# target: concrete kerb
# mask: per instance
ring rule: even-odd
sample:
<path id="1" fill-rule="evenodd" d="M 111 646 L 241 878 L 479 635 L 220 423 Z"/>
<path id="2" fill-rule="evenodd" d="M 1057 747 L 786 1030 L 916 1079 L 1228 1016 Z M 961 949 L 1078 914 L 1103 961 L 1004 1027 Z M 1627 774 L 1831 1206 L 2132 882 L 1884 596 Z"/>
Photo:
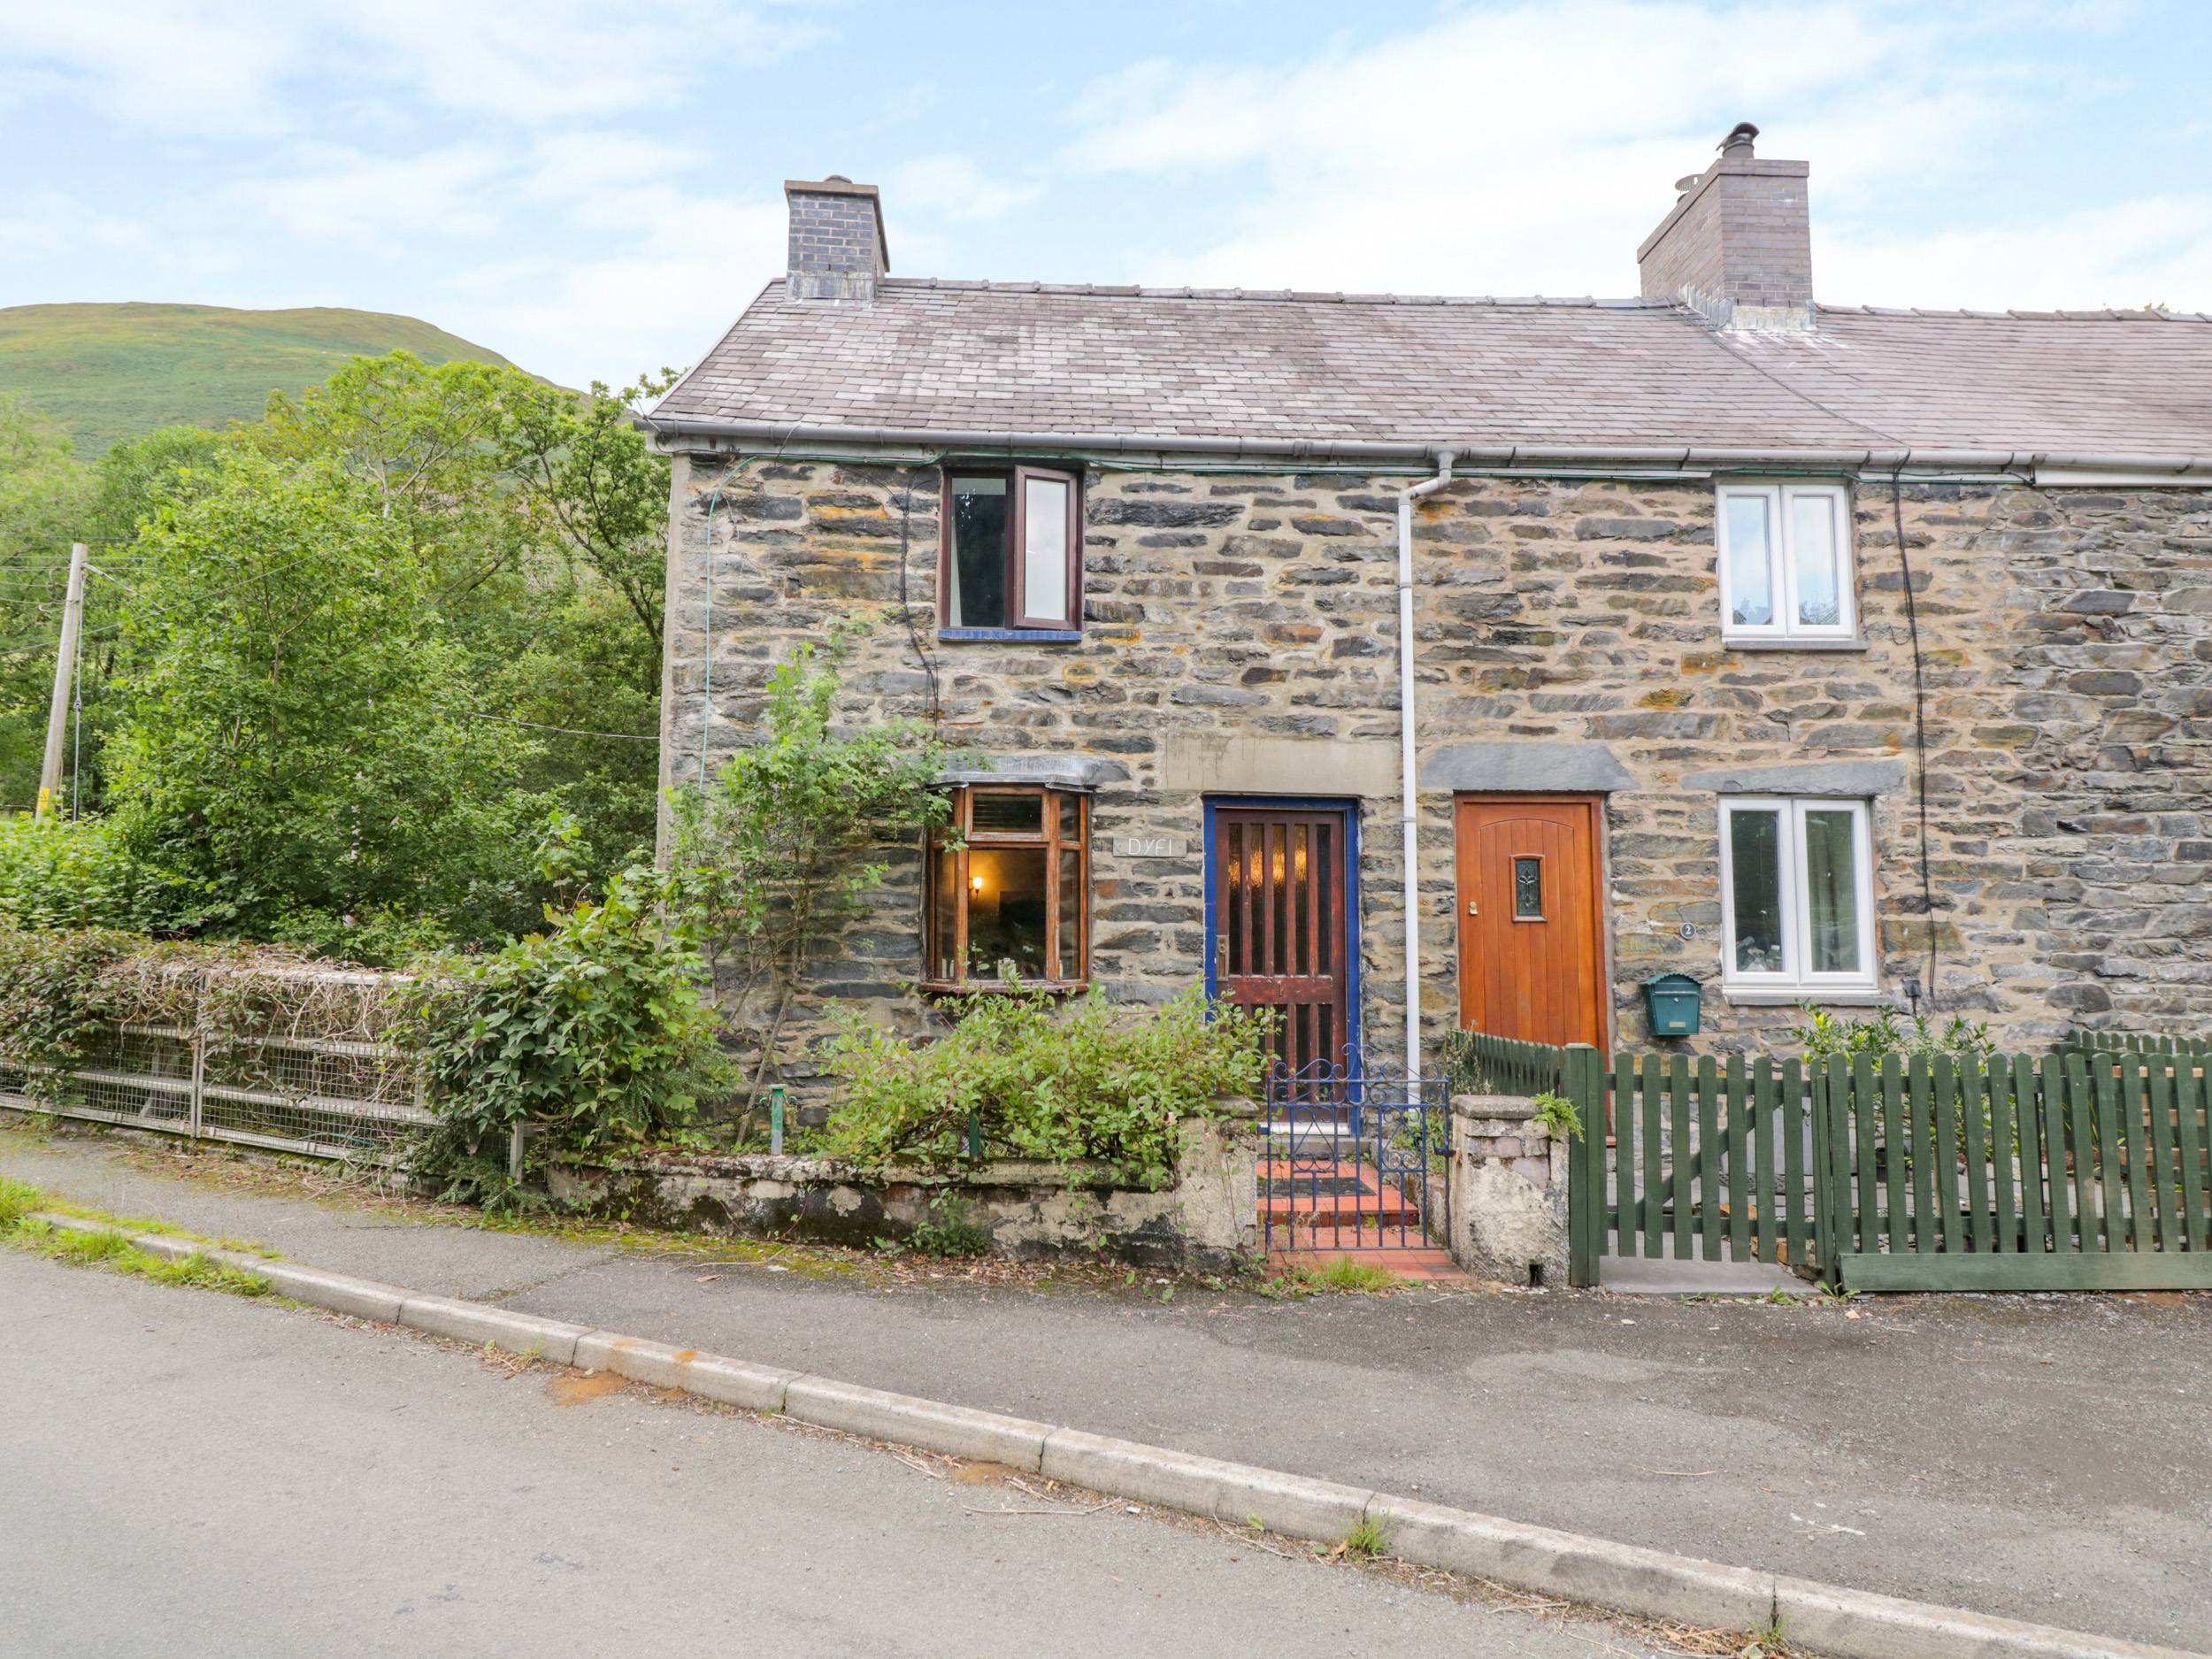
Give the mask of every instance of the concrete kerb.
<path id="1" fill-rule="evenodd" d="M 1000 1463 L 1024 1472 L 1040 1472 L 1046 1440 L 1056 1432 L 1053 1426 L 807 1375 L 790 1382 L 783 1410 L 795 1419 L 878 1440 L 901 1442 L 960 1457 Z"/>
<path id="2" fill-rule="evenodd" d="M 595 1334 L 587 1327 L 501 1310 L 480 1304 L 442 1297 L 410 1297 L 402 1304 L 398 1324 L 433 1334 L 478 1344 L 488 1344 L 518 1353 L 533 1353 L 562 1365 L 572 1364 L 579 1340 Z"/>
<path id="3" fill-rule="evenodd" d="M 2208 1659 L 2204 1655 L 1985 1616 L 1676 1555 L 1310 1479 L 881 1391 L 447 1298 L 416 1296 L 402 1289 L 158 1234 L 140 1234 L 130 1242 L 170 1260 L 195 1254 L 267 1278 L 278 1292 L 306 1303 L 622 1375 L 636 1381 L 950 1455 L 993 1461 L 1115 1496 L 1325 1542 L 1341 1540 L 1364 1516 L 1387 1531 L 1389 1552 L 1403 1560 L 1618 1611 L 1728 1630 L 1780 1629 L 1792 1643 L 1840 1659 Z M 44 1214 L 38 1218 L 73 1231 L 119 1231 L 108 1223 Z"/>
<path id="4" fill-rule="evenodd" d="M 1377 1493 L 1064 1428 L 1052 1432 L 1044 1444 L 1040 1472 L 1048 1479 L 1240 1525 L 1254 1518 L 1269 1529 L 1286 1535 L 1328 1542 L 1340 1541 L 1360 1521 Z"/>

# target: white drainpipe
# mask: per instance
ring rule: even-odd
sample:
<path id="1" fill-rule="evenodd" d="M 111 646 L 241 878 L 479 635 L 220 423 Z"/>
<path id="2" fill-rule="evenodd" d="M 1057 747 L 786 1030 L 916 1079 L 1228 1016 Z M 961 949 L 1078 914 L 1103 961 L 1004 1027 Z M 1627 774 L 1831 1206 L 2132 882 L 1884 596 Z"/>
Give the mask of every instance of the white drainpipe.
<path id="1" fill-rule="evenodd" d="M 1409 1082 L 1417 1087 L 1421 1071 L 1417 771 L 1412 525 L 1413 503 L 1450 482 L 1455 452 L 1441 449 L 1434 453 L 1438 474 L 1400 491 L 1398 498 L 1398 641 L 1401 705 L 1405 1015 L 1406 1067 Z"/>

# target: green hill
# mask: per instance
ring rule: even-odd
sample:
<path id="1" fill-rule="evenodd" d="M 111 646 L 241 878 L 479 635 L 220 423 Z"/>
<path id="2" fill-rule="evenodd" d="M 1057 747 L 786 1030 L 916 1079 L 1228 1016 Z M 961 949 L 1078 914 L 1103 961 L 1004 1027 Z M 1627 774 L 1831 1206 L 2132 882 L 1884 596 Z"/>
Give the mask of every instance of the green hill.
<path id="1" fill-rule="evenodd" d="M 503 365 L 505 357 L 413 318 L 326 307 L 256 311 L 202 305 L 130 303 L 44 304 L 0 308 L 0 392 L 19 395 L 69 429 L 81 458 L 94 459 L 115 442 L 172 424 L 218 426 L 261 416 L 273 388 L 293 393 L 322 381 L 348 357 L 405 348 L 434 364 L 459 358 Z"/>

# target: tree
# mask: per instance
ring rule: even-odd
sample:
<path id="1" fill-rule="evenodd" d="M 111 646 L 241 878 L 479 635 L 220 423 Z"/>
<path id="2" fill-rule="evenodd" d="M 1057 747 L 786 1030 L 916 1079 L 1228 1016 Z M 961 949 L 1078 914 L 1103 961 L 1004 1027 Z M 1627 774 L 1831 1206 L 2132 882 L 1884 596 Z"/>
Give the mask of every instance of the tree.
<path id="1" fill-rule="evenodd" d="M 664 381 L 647 379 L 618 396 L 597 385 L 584 397 L 515 370 L 464 362 L 431 365 L 402 350 L 380 358 L 357 358 L 297 400 L 273 397 L 267 419 L 239 440 L 269 457 L 324 461 L 364 483 L 430 575 L 423 603 L 436 613 L 436 630 L 468 655 L 474 693 L 465 706 L 480 717 L 545 728 L 524 782 L 534 792 L 561 795 L 583 821 L 601 883 L 650 849 L 657 809 L 657 749 L 648 738 L 657 730 L 668 463 L 649 451 L 623 398 L 650 396 Z"/>
<path id="2" fill-rule="evenodd" d="M 678 377 L 665 369 L 616 393 L 597 380 L 580 401 L 556 388 L 535 386 L 512 398 L 503 463 L 525 488 L 532 514 L 571 557 L 583 563 L 626 601 L 649 649 L 650 689 L 657 688 L 666 570 L 666 516 L 670 486 L 668 462 L 652 453 L 634 424 L 634 407 L 665 393 Z"/>
<path id="3" fill-rule="evenodd" d="M 54 668 L 54 653 L 71 541 L 84 539 L 78 528 L 96 490 L 93 471 L 74 458 L 68 434 L 28 403 L 0 395 L 0 806 L 26 804 L 34 799 L 42 756 L 44 729 Z"/>
<path id="4" fill-rule="evenodd" d="M 527 925 L 538 908 L 529 851 L 552 801 L 516 784 L 537 748 L 523 728 L 472 720 L 466 654 L 437 633 L 423 595 L 434 578 L 380 491 L 325 461 L 286 462 L 238 449 L 222 456 L 210 486 L 193 501 L 166 504 L 141 536 L 146 558 L 127 622 L 121 675 L 125 724 L 111 745 L 111 767 L 120 819 L 134 851 L 192 882 L 201 925 L 267 939 L 375 912 L 433 913 L 465 939 L 500 937 Z"/>

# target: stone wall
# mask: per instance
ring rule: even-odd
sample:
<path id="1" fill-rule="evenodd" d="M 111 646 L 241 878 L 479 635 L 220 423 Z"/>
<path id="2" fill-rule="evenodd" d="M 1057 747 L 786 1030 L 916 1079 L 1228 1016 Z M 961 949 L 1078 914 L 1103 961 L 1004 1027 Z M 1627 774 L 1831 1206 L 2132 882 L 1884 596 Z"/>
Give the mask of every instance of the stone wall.
<path id="1" fill-rule="evenodd" d="M 1168 738 L 1193 733 L 1348 743 L 1396 740 L 1394 477 L 1093 471 L 1087 483 L 1087 626 L 1080 643 L 940 642 L 934 636 L 938 474 L 841 461 L 677 458 L 664 763 L 675 780 L 698 772 L 710 511 L 714 590 L 710 758 L 746 740 L 768 667 L 844 612 L 874 624 L 847 683 L 854 723 L 907 715 L 993 755 L 1086 752 L 1126 770 L 1094 798 L 1094 979 L 1115 997 L 1156 1001 L 1201 978 L 1204 945 L 1198 791 L 1164 787 Z M 1878 797 L 1874 821 L 1883 981 L 1932 975 L 1941 1008 L 1986 1019 L 2007 1041 L 2034 1044 L 2076 1023 L 2201 1032 L 2212 1013 L 2212 492 L 2062 490 L 1982 483 L 1907 486 L 1901 503 L 1917 617 L 1926 727 L 1928 895 L 1922 893 L 1919 803 L 1911 785 Z M 1709 480 L 1460 479 L 1418 509 L 1419 745 L 1530 740 L 1604 742 L 1638 786 L 1609 798 L 1610 969 L 1618 1041 L 1646 1040 L 1638 983 L 1667 968 L 1708 981 L 1702 1049 L 1755 1048 L 1795 1010 L 1729 1006 L 1718 995 L 1717 803 L 1683 780 L 1722 767 L 1916 758 L 1916 677 L 1888 486 L 1862 483 L 1855 503 L 1863 650 L 1729 649 L 1720 643 Z M 820 990 L 910 1009 L 902 987 L 918 973 L 918 856 L 901 849 L 877 912 L 818 966 Z M 1369 800 L 1362 872 L 1365 1016 L 1372 1048 L 1395 1052 L 1403 938 L 1394 799 Z M 1427 795 L 1422 822 L 1423 1021 L 1432 1033 L 1456 1019 L 1451 798 Z M 1190 837 L 1187 860 L 1117 861 L 1110 837 L 1141 831 Z"/>
<path id="2" fill-rule="evenodd" d="M 1217 1274 L 1242 1271 L 1263 1249 L 1257 1207 L 1257 1141 L 1250 1102 L 1237 1102 L 1234 1117 L 1187 1118 L 1178 1125 L 1175 1184 L 1157 1190 L 1129 1186 L 1103 1167 L 1003 1158 L 945 1167 L 867 1167 L 812 1156 L 665 1154 L 603 1165 L 560 1165 L 549 1171 L 550 1189 L 559 1198 L 644 1224 L 723 1236 L 807 1240 L 869 1248 L 972 1229 L 982 1248 L 972 1252 L 1027 1260 L 1064 1256 Z"/>

